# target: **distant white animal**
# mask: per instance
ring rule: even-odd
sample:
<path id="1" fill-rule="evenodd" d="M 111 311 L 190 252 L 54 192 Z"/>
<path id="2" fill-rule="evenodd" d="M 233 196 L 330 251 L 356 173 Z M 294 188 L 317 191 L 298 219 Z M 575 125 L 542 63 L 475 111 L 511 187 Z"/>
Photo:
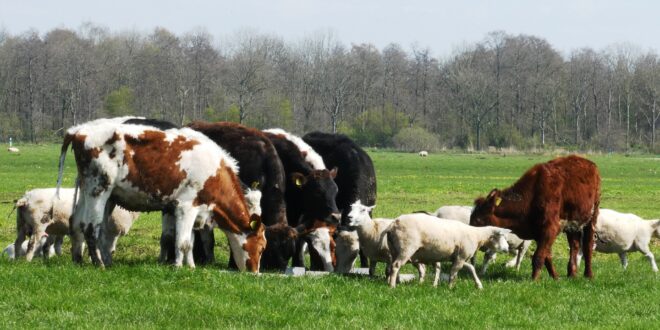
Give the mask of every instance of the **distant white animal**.
<path id="1" fill-rule="evenodd" d="M 20 152 L 20 150 L 18 148 L 14 147 L 9 147 L 8 150 L 9 152 L 16 153 Z"/>
<path id="2" fill-rule="evenodd" d="M 433 285 L 437 286 L 440 276 L 440 261 L 453 261 L 449 276 L 449 287 L 453 287 L 457 273 L 462 268 L 469 268 L 477 287 L 482 290 L 483 286 L 478 277 L 474 266 L 467 262 L 477 251 L 480 246 L 484 246 L 494 251 L 508 251 L 508 245 L 506 235 L 510 230 L 491 226 L 483 227 L 474 227 L 458 221 L 438 221 L 438 218 L 425 214 L 418 213 L 403 215 L 397 218 L 386 233 L 388 245 L 392 256 L 391 271 L 388 280 L 390 286 L 395 287 L 398 274 L 401 267 L 410 260 L 427 264 L 435 264 L 435 276 Z"/>
<path id="3" fill-rule="evenodd" d="M 35 254 L 42 249 L 44 244 L 54 244 L 55 253 L 61 255 L 61 245 L 64 236 L 69 234 L 69 219 L 72 213 L 74 194 L 74 188 L 60 189 L 60 197 L 56 198 L 56 188 L 47 188 L 43 189 L 34 189 L 29 191 L 22 197 L 16 201 L 15 206 L 17 210 L 17 236 L 14 246 L 22 246 L 27 236 L 31 236 L 24 254 L 27 260 L 31 261 Z M 139 214 L 134 212 L 129 212 L 116 206 L 111 215 L 109 225 L 105 227 L 103 245 L 109 252 L 113 252 L 118 237 L 127 233 L 132 224 Z M 23 250 L 15 251 L 15 257 L 23 256 Z M 45 253 L 45 257 L 52 256 Z"/>
<path id="4" fill-rule="evenodd" d="M 418 153 L 420 157 L 427 157 L 428 155 L 428 151 L 423 150 Z"/>
<path id="5" fill-rule="evenodd" d="M 504 265 L 507 267 L 515 267 L 518 272 L 522 261 L 526 253 L 532 242 L 531 240 L 523 240 L 513 233 L 509 233 L 505 236 L 509 245 L 509 253 L 515 256 Z M 472 206 L 443 206 L 437 209 L 434 215 L 439 218 L 456 220 L 469 225 L 470 220 L 470 216 L 472 212 Z M 481 275 L 485 274 L 490 263 L 496 259 L 496 253 L 482 248 L 481 250 L 485 252 Z"/>
<path id="6" fill-rule="evenodd" d="M 649 247 L 649 244 L 653 236 L 660 238 L 660 220 L 645 220 L 635 214 L 627 213 L 622 213 L 609 209 L 600 209 L 596 227 L 595 251 L 606 253 L 618 253 L 622 266 L 626 270 L 628 263 L 627 256 L 627 252 L 639 251 L 648 259 L 654 272 L 658 272 L 658 268 L 654 256 Z M 582 256 L 579 252 L 578 257 L 578 267 Z"/>

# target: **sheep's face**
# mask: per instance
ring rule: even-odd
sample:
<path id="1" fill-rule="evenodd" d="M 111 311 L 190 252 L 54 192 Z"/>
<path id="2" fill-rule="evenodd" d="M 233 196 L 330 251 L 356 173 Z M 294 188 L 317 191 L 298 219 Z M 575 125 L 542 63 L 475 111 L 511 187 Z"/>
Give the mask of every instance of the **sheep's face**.
<path id="1" fill-rule="evenodd" d="M 510 249 L 508 243 L 506 239 L 506 235 L 511 232 L 509 229 L 497 228 L 499 229 L 495 229 L 489 240 L 488 244 L 491 245 L 487 248 L 499 252 L 506 252 Z"/>
<path id="2" fill-rule="evenodd" d="M 495 209 L 502 201 L 501 192 L 497 189 L 493 189 L 486 198 L 481 197 L 475 200 L 473 210 L 470 217 L 470 225 L 475 226 L 487 226 L 493 224 L 493 220 Z"/>
<path id="3" fill-rule="evenodd" d="M 348 215 L 348 226 L 355 227 L 359 226 L 370 219 L 370 213 L 376 206 L 368 206 L 362 205 L 360 200 L 358 200 L 351 205 L 351 209 Z"/>

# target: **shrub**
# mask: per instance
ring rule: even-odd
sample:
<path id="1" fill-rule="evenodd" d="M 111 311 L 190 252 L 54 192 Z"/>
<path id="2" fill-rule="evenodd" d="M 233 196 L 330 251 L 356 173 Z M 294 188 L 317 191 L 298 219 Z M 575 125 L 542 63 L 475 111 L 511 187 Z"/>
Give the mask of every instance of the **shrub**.
<path id="1" fill-rule="evenodd" d="M 393 142 L 396 149 L 403 151 L 413 152 L 423 150 L 432 151 L 436 151 L 440 149 L 440 144 L 437 136 L 420 127 L 414 127 L 410 128 L 403 128 L 393 137 Z"/>

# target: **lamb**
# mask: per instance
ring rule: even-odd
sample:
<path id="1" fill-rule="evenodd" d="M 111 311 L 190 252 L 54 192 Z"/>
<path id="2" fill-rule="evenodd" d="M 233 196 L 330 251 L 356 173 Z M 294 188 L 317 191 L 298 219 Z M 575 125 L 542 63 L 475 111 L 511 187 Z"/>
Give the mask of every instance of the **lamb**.
<path id="1" fill-rule="evenodd" d="M 386 231 L 392 224 L 394 220 L 380 218 L 372 219 L 369 214 L 375 206 L 368 206 L 362 205 L 360 199 L 351 205 L 351 210 L 348 216 L 348 226 L 355 227 L 359 238 L 359 246 L 364 254 L 369 259 L 369 275 L 374 277 L 376 268 L 377 262 L 390 262 L 391 256 L 388 246 L 387 240 L 385 238 Z M 425 266 L 420 264 L 416 264 L 419 274 L 419 281 L 423 282 L 425 271 Z"/>
<path id="2" fill-rule="evenodd" d="M 507 267 L 515 267 L 517 272 L 519 271 L 522 260 L 526 253 L 532 242 L 531 240 L 523 240 L 513 233 L 509 233 L 506 237 L 509 248 L 509 253 L 515 256 L 504 265 Z M 464 223 L 469 224 L 473 206 L 442 206 L 436 210 L 434 215 L 439 218 L 456 220 Z M 485 274 L 490 263 L 496 259 L 496 253 L 482 248 L 481 251 L 485 252 L 481 275 Z"/>
<path id="3" fill-rule="evenodd" d="M 649 247 L 649 244 L 653 236 L 660 238 L 660 220 L 645 220 L 638 216 L 630 213 L 622 213 L 609 209 L 600 209 L 599 215 L 596 225 L 596 231 L 595 250 L 604 253 L 618 253 L 622 266 L 626 270 L 628 263 L 627 256 L 627 252 L 639 251 L 647 257 L 654 272 L 658 272 L 658 268 L 654 256 Z M 578 266 L 582 255 L 578 253 Z"/>
<path id="4" fill-rule="evenodd" d="M 464 267 L 469 269 L 478 289 L 483 288 L 473 265 L 467 262 L 477 251 L 480 246 L 484 246 L 494 251 L 507 251 L 509 247 L 505 237 L 510 230 L 491 226 L 483 227 L 475 227 L 456 221 L 438 221 L 438 218 L 424 214 L 417 213 L 399 216 L 386 232 L 386 236 L 392 258 L 391 269 L 388 279 L 389 284 L 392 288 L 396 287 L 396 281 L 400 268 L 410 260 L 420 263 L 435 265 L 435 276 L 433 285 L 437 286 L 440 276 L 440 261 L 452 261 L 449 277 L 449 287 L 453 288 L 458 270 Z"/>
<path id="5" fill-rule="evenodd" d="M 35 252 L 36 255 L 39 256 L 43 255 L 45 250 L 49 257 L 55 254 L 55 248 L 52 242 L 48 243 L 47 237 L 42 237 L 43 243 L 42 241 L 43 248 Z M 16 259 L 16 252 L 15 248 L 14 243 L 10 243 L 1 253 L 5 255 L 11 260 Z M 28 246 L 28 242 L 26 239 L 21 245 L 21 249 L 17 252 L 21 255 L 25 255 Z M 62 242 L 60 239 L 59 246 L 61 252 L 61 246 Z"/>
<path id="6" fill-rule="evenodd" d="M 428 155 L 428 151 L 424 150 L 421 151 L 417 154 L 421 157 L 427 157 Z"/>
<path id="7" fill-rule="evenodd" d="M 354 230 L 346 230 L 342 228 L 338 228 L 335 239 L 336 247 L 336 254 L 337 264 L 334 271 L 340 274 L 349 273 L 353 268 L 359 253 L 360 247 L 358 233 Z"/>
<path id="8" fill-rule="evenodd" d="M 74 188 L 60 189 L 60 198 L 56 198 L 56 188 L 32 189 L 21 198 L 16 201 L 15 206 L 17 210 L 17 237 L 13 247 L 22 246 L 26 236 L 30 237 L 25 253 L 26 260 L 31 261 L 36 253 L 43 248 L 44 244 L 48 246 L 54 243 L 55 254 L 61 255 L 61 245 L 64 236 L 69 234 L 69 220 L 72 214 L 74 194 Z M 104 232 L 104 246 L 110 251 L 114 251 L 117 237 L 126 234 L 137 217 L 138 213 L 127 211 L 117 207 L 112 212 L 109 223 Z M 14 249 L 16 258 L 22 256 L 22 249 Z M 47 258 L 52 254 L 47 253 L 43 256 Z"/>

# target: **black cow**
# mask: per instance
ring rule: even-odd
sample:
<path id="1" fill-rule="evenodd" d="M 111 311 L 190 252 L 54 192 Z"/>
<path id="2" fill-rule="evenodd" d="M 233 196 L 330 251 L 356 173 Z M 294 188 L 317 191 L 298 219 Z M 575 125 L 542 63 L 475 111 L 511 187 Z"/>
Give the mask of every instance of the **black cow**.
<path id="1" fill-rule="evenodd" d="M 339 189 L 336 200 L 337 207 L 342 211 L 342 225 L 338 230 L 348 230 L 346 226 L 351 206 L 355 201 L 360 200 L 363 205 L 375 205 L 377 191 L 375 170 L 371 159 L 365 151 L 349 138 L 342 134 L 334 134 L 318 132 L 312 132 L 303 136 L 303 140 L 322 156 L 323 160 L 328 167 L 337 167 L 339 171 L 335 181 Z M 368 266 L 366 258 L 361 253 L 361 262 L 363 268 Z M 338 255 L 337 264 L 343 264 L 342 256 Z M 348 263 L 352 264 L 352 260 Z"/>
<path id="2" fill-rule="evenodd" d="M 269 139 L 261 131 L 238 124 L 227 122 L 208 123 L 202 122 L 193 122 L 187 126 L 203 133 L 228 152 L 239 162 L 239 177 L 241 181 L 253 187 L 258 187 L 262 193 L 261 205 L 262 213 L 262 221 L 266 226 L 266 233 L 267 245 L 261 259 L 261 268 L 285 270 L 294 252 L 297 231 L 288 225 L 285 198 L 285 174 L 283 166 L 277 151 Z M 206 237 L 204 241 L 211 241 Z"/>
<path id="3" fill-rule="evenodd" d="M 320 221 L 337 225 L 341 217 L 335 201 L 338 189 L 334 180 L 338 172 L 337 167 L 330 170 L 326 169 L 321 157 L 299 137 L 280 130 L 268 130 L 264 133 L 273 143 L 280 157 L 286 173 L 286 189 L 287 217 L 291 226 L 298 226 L 299 232 L 306 233 L 314 229 Z M 301 253 L 302 244 L 297 244 L 296 248 L 298 252 L 293 259 L 293 266 L 304 266 L 304 260 Z M 325 269 L 331 268 L 326 259 Z M 329 240 L 324 245 L 329 248 L 330 244 Z M 326 251 L 329 257 L 331 251 Z"/>

